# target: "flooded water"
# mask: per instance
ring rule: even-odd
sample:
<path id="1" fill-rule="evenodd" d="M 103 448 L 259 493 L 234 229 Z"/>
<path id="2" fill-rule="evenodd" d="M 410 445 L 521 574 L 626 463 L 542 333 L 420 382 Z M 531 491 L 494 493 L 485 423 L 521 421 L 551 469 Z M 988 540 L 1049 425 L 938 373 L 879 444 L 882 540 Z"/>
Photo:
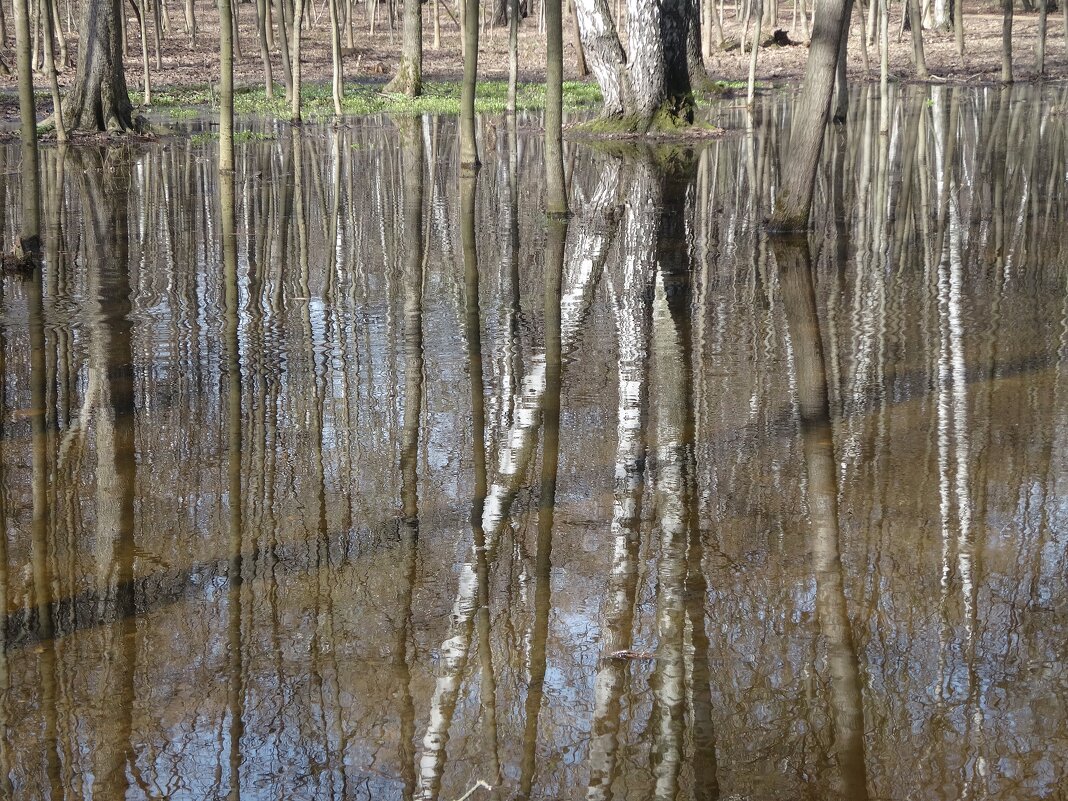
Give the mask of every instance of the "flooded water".
<path id="1" fill-rule="evenodd" d="M 267 124 L 239 148 L 236 176 L 220 180 L 210 137 L 183 137 L 111 150 L 43 151 L 46 265 L 37 278 L 0 284 L 0 510 L 5 621 L 0 664 L 0 797 L 24 799 L 442 799 L 799 799 L 1062 799 L 1068 797 L 1068 254 L 1068 118 L 1064 90 L 909 88 L 882 103 L 873 89 L 855 96 L 849 127 L 829 132 L 811 241 L 771 242 L 762 230 L 785 159 L 790 92 L 767 95 L 751 128 L 736 107 L 711 112 L 732 133 L 700 147 L 604 151 L 568 144 L 572 215 L 565 223 L 544 217 L 540 134 L 533 121 L 482 120 L 483 168 L 475 182 L 461 179 L 452 119 L 359 119 L 339 128 Z M 0 228 L 9 242 L 17 226 L 18 149 L 0 149 Z"/>

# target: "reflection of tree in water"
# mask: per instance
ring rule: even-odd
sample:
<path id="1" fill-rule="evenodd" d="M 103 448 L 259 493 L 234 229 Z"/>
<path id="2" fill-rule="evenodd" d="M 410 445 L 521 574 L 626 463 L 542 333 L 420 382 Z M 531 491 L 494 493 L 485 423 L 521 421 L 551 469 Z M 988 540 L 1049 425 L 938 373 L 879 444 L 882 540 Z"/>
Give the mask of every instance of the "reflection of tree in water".
<path id="1" fill-rule="evenodd" d="M 501 129 L 471 196 L 457 195 L 452 127 L 434 118 L 276 137 L 239 146 L 233 192 L 234 250 L 226 252 L 224 191 L 205 145 L 174 141 L 129 151 L 110 174 L 42 150 L 44 266 L 39 284 L 4 281 L 0 322 L 4 401 L 0 509 L 6 517 L 4 759 L 15 791 L 45 798 L 49 784 L 85 796 L 106 782 L 131 797 L 241 795 L 403 798 L 435 783 L 438 798 L 457 798 L 482 777 L 503 797 L 529 784 L 530 797 L 805 798 L 950 794 L 1004 799 L 1052 793 L 1063 758 L 1061 688 L 1064 458 L 1064 118 L 1012 91 L 909 87 L 884 108 L 869 92 L 855 95 L 849 126 L 828 137 L 805 293 L 759 230 L 780 171 L 784 98 L 767 95 L 753 128 L 684 157 L 578 155 L 560 279 L 560 417 L 555 492 L 542 491 L 553 386 L 546 227 L 540 208 L 540 137 Z M 19 178 L 0 168 L 4 238 L 14 231 Z M 442 643 L 466 656 L 451 664 Z"/>

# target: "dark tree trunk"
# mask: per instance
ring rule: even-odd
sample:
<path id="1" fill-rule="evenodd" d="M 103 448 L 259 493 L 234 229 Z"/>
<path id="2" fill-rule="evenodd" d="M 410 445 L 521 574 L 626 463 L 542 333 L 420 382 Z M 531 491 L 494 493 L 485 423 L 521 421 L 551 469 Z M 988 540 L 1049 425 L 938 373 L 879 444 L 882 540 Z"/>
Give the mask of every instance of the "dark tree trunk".
<path id="1" fill-rule="evenodd" d="M 68 94 L 64 111 L 65 122 L 70 130 L 99 131 L 129 131 L 137 129 L 127 86 L 122 62 L 121 17 L 120 0 L 86 0 L 80 28 L 78 61 L 75 80 Z"/>
<path id="2" fill-rule="evenodd" d="M 802 90 L 793 110 L 789 146 L 790 158 L 786 166 L 771 225 L 774 231 L 800 231 L 808 228 L 816 172 L 822 150 L 825 129 L 830 111 L 830 102 L 836 80 L 836 72 L 842 27 L 846 22 L 847 0 L 817 0 L 814 23 Z"/>
<path id="3" fill-rule="evenodd" d="M 690 65 L 691 61 L 691 44 L 699 64 L 701 59 L 700 54 L 699 25 L 694 16 L 699 11 L 695 0 L 662 0 L 660 24 L 663 43 L 663 57 L 665 73 L 663 102 L 667 111 L 674 120 L 688 124 L 693 122 L 695 103 L 692 90 Z M 696 39 L 690 34 L 693 30 L 699 32 Z"/>
<path id="4" fill-rule="evenodd" d="M 700 0 L 688 0 L 688 25 L 686 47 L 690 83 L 700 85 L 706 83 L 710 80 L 703 58 L 701 45 L 702 39 L 700 16 Z"/>
<path id="5" fill-rule="evenodd" d="M 493 11 L 490 20 L 491 27 L 503 27 L 508 21 L 508 0 L 494 0 L 493 7 Z"/>

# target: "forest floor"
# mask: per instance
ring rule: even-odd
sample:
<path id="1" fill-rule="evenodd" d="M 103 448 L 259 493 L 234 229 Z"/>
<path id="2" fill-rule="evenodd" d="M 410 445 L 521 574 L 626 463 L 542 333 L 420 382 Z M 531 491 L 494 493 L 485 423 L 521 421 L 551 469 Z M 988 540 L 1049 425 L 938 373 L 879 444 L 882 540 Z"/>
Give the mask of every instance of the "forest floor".
<path id="1" fill-rule="evenodd" d="M 935 80 L 976 83 L 1000 80 L 1002 17 L 995 3 L 983 2 L 965 7 L 965 55 L 958 55 L 952 31 L 924 30 L 924 45 L 928 67 Z M 217 41 L 218 27 L 214 4 L 198 3 L 198 41 L 191 43 L 179 4 L 169 4 L 171 32 L 163 37 L 161 52 L 162 69 L 156 67 L 154 47 L 150 40 L 151 78 L 154 88 L 200 89 L 215 82 L 218 70 Z M 384 11 L 380 12 L 375 33 L 371 34 L 362 4 L 357 7 L 352 38 L 342 34 L 346 83 L 382 84 L 396 67 L 401 35 L 399 18 L 392 31 Z M 424 4 L 424 79 L 430 81 L 456 81 L 462 68 L 458 27 L 441 2 L 439 47 L 435 47 L 430 3 Z M 757 78 L 763 83 L 785 83 L 802 79 L 807 53 L 800 22 L 792 29 L 790 13 L 780 14 L 778 28 L 786 30 L 796 45 L 762 47 L 758 55 Z M 326 0 L 312 0 L 310 7 L 313 24 L 302 45 L 302 74 L 307 84 L 330 82 L 331 66 Z M 237 86 L 262 86 L 263 76 L 253 5 L 238 3 L 242 55 L 234 66 Z M 735 43 L 731 51 L 717 50 L 707 62 L 709 75 L 715 80 L 734 82 L 746 80 L 749 60 L 735 45 L 742 31 L 730 12 L 725 21 L 725 40 Z M 1014 26 L 1014 65 L 1017 81 L 1036 78 L 1035 66 L 1038 14 L 1016 11 Z M 507 78 L 508 28 L 490 28 L 480 38 L 479 73 L 485 80 Z M 533 16 L 520 25 L 520 81 L 542 81 L 545 41 Z M 1061 11 L 1049 13 L 1046 64 L 1049 78 L 1068 78 L 1068 60 Z M 912 80 L 911 33 L 901 30 L 900 16 L 894 13 L 891 22 L 889 65 L 894 80 Z M 861 45 L 860 24 L 855 14 L 849 46 L 849 69 L 852 80 L 878 80 L 878 46 L 867 46 L 867 65 Z M 126 77 L 132 91 L 142 90 L 140 42 L 135 21 L 130 20 Z M 577 69 L 573 19 L 565 14 L 565 78 L 580 79 Z M 13 77 L 0 75 L 0 119 L 17 116 Z M 60 74 L 61 87 L 73 80 L 76 35 L 69 35 L 69 67 Z M 10 66 L 14 60 L 12 40 L 0 47 L 0 58 Z M 43 107 L 47 106 L 47 80 L 41 74 L 35 78 Z M 276 84 L 281 85 L 281 59 L 276 51 L 272 57 Z"/>

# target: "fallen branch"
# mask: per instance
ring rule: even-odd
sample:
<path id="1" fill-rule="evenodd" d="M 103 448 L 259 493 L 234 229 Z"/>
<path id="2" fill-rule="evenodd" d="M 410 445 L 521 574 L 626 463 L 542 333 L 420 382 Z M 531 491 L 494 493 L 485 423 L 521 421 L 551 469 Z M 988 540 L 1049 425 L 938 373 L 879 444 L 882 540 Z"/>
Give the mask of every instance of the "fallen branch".
<path id="1" fill-rule="evenodd" d="M 474 792 L 480 788 L 484 789 L 488 791 L 492 791 L 493 787 L 480 779 L 462 796 L 455 801 L 466 801 Z"/>

